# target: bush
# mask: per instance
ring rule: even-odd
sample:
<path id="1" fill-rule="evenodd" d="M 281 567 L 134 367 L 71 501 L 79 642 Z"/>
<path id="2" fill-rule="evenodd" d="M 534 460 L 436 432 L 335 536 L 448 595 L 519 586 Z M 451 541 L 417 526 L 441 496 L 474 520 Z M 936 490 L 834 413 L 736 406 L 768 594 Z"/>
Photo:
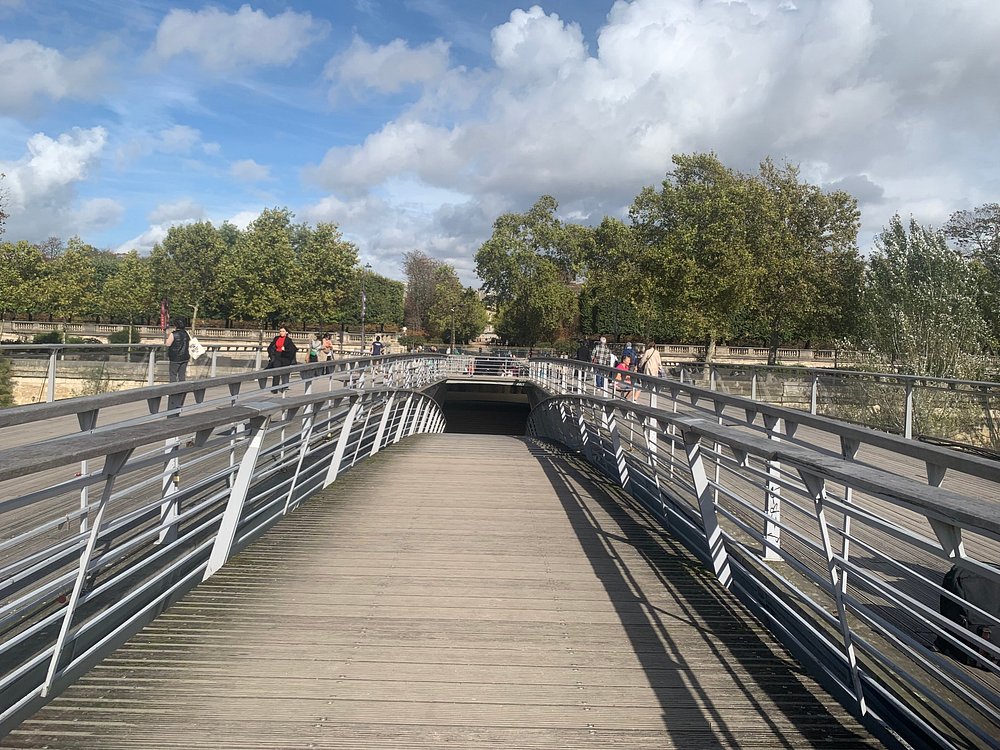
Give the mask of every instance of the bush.
<path id="1" fill-rule="evenodd" d="M 62 333 L 58 331 L 50 331 L 45 333 L 35 334 L 32 340 L 33 344 L 63 344 Z M 80 344 L 88 342 L 78 337 L 69 336 L 66 341 L 67 344 Z"/>
<path id="2" fill-rule="evenodd" d="M 110 344 L 132 344 L 140 342 L 140 336 L 138 331 L 135 327 L 130 327 L 110 334 L 108 338 Z"/>
<path id="3" fill-rule="evenodd" d="M 14 405 L 13 392 L 13 381 L 11 375 L 11 369 L 10 362 L 6 358 L 0 357 L 0 407 L 8 407 Z"/>

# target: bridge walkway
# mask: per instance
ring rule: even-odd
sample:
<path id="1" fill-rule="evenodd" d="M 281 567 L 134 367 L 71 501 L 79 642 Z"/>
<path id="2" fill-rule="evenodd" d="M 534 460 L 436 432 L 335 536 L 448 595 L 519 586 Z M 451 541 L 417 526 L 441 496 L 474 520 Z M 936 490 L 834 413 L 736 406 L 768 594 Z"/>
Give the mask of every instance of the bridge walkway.
<path id="1" fill-rule="evenodd" d="M 374 456 L 294 512 L 2 741 L 5 748 L 374 748 L 505 747 L 518 748 L 855 748 L 880 746 L 834 701 L 826 695 L 691 554 L 662 532 L 631 499 L 581 461 L 528 439 L 506 436 L 446 434 L 411 438 Z"/>

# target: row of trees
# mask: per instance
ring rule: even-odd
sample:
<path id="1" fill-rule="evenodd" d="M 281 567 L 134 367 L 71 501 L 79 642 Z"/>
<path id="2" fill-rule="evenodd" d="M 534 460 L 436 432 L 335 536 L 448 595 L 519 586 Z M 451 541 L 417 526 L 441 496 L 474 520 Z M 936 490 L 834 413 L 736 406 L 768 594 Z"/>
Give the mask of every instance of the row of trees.
<path id="1" fill-rule="evenodd" d="M 972 375 L 983 363 L 975 355 L 1000 349 L 1000 206 L 994 204 L 956 213 L 941 231 L 893 216 L 866 260 L 856 247 L 860 218 L 856 199 L 843 191 L 827 192 L 802 180 L 797 166 L 764 160 L 756 173 L 744 174 L 724 166 L 714 154 L 675 155 L 671 171 L 658 189 L 647 186 L 633 201 L 626 221 L 608 217 L 594 228 L 559 221 L 556 200 L 544 195 L 525 214 L 505 214 L 495 221 L 492 235 L 476 254 L 477 270 L 497 315 L 497 333 L 521 344 L 608 333 L 640 340 L 705 342 L 710 360 L 719 341 L 768 346 L 773 364 L 779 347 L 796 344 L 843 346 L 865 351 L 904 370 L 929 375 Z"/>
<path id="2" fill-rule="evenodd" d="M 267 209 L 243 231 L 226 222 L 217 228 L 207 221 L 174 227 L 146 258 L 133 251 L 122 255 L 98 250 L 74 237 L 64 246 L 57 240 L 38 245 L 24 241 L 0 243 L 0 313 L 24 315 L 49 315 L 62 320 L 89 315 L 127 323 L 156 321 L 162 300 L 169 300 L 171 315 L 189 318 L 193 324 L 204 318 L 274 326 L 284 322 L 305 327 L 356 324 L 361 320 L 361 287 L 364 283 L 367 322 L 400 326 L 403 322 L 404 284 L 361 269 L 356 247 L 344 239 L 335 224 L 294 224 L 287 209 Z"/>

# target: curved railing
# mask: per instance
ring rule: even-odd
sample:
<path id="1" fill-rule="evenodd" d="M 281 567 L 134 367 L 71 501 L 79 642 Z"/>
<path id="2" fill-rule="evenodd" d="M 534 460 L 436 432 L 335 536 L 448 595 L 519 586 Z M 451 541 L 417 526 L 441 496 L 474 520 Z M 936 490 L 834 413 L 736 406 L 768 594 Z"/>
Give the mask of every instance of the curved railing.
<path id="1" fill-rule="evenodd" d="M 596 374 L 614 375 L 612 370 L 563 360 L 533 360 L 532 379 L 553 395 L 532 409 L 528 430 L 574 449 L 630 493 L 701 557 L 716 577 L 745 601 L 797 657 L 822 679 L 834 695 L 881 732 L 897 733 L 919 747 L 995 747 L 1000 733 L 1000 649 L 939 613 L 941 596 L 972 608 L 980 619 L 999 625 L 998 613 L 979 610 L 942 588 L 943 573 L 956 564 L 1000 586 L 1000 509 L 995 500 L 1000 484 L 998 463 L 802 411 L 775 406 L 686 383 L 632 375 L 641 395 L 638 403 L 606 396 L 596 385 Z M 947 643 L 975 666 L 967 666 L 936 651 L 934 641 Z M 912 475 L 921 466 L 927 471 L 924 482 Z M 946 475 L 952 490 L 941 487 Z"/>
<path id="2" fill-rule="evenodd" d="M 256 383 L 261 374 L 175 384 L 0 411 L 0 426 L 30 435 L 24 426 L 63 425 L 58 437 L 14 444 L 0 452 L 0 737 L 193 586 L 211 575 L 235 552 L 360 461 L 412 434 L 442 432 L 445 418 L 437 402 L 413 387 L 435 382 L 438 362 L 432 358 L 362 359 L 346 370 L 342 362 L 268 370 L 264 384 Z M 145 400 L 152 415 L 98 425 L 98 415 Z M 271 375 L 302 374 L 305 382 L 270 387 Z M 81 432 L 74 432 L 66 417 L 76 415 Z M 196 396 L 193 405 L 181 406 L 188 393 Z M 163 399 L 174 400 L 165 411 L 158 408 Z M 261 385 L 239 393 L 239 385 Z"/>

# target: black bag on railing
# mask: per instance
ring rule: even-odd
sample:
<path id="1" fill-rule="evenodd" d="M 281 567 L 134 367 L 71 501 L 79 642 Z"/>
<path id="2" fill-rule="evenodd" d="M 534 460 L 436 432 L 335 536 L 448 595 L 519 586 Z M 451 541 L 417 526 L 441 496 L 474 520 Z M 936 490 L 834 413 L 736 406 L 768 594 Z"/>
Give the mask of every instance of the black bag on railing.
<path id="1" fill-rule="evenodd" d="M 941 585 L 948 591 L 968 602 L 1000 619 L 1000 583 L 974 572 L 954 565 L 945 575 Z M 949 619 L 985 640 L 992 641 L 992 630 L 995 626 L 994 621 L 989 621 L 981 614 L 965 607 L 943 594 L 940 598 L 940 612 Z M 939 651 L 965 664 L 980 667 L 980 661 L 969 656 L 958 648 L 950 641 L 939 635 L 936 639 L 935 646 Z M 975 652 L 984 652 L 972 642 L 966 642 Z M 985 659 L 992 660 L 992 655 L 984 654 Z"/>

